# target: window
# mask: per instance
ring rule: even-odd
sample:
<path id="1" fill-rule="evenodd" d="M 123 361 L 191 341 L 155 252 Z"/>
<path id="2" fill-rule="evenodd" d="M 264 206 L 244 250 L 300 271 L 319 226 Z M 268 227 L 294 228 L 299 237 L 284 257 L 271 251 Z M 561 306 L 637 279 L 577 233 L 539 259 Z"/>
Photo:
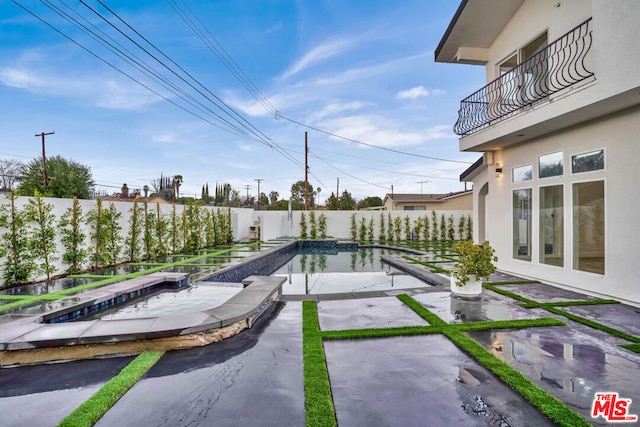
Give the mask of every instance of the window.
<path id="1" fill-rule="evenodd" d="M 516 167 L 512 169 L 512 182 L 515 183 L 529 181 L 532 179 L 532 165 L 528 165 L 524 166 Z"/>
<path id="2" fill-rule="evenodd" d="M 540 223 L 540 263 L 562 267 L 564 267 L 564 228 L 563 205 L 563 185 L 557 185 L 557 186 L 541 187 L 540 192 L 539 225 Z"/>
<path id="3" fill-rule="evenodd" d="M 404 210 L 407 211 L 412 211 L 414 210 L 414 206 L 404 206 Z"/>
<path id="4" fill-rule="evenodd" d="M 605 270 L 605 220 L 604 197 L 604 181 L 592 181 L 594 182 L 577 183 L 573 184 L 573 266 L 575 270 L 604 274 Z"/>
<path id="5" fill-rule="evenodd" d="M 546 31 L 532 41 L 498 64 L 500 101 L 501 105 L 500 111 L 505 114 L 545 98 L 548 94 L 548 60 L 546 50 L 548 44 Z"/>
<path id="6" fill-rule="evenodd" d="M 531 251 L 532 223 L 531 219 L 532 211 L 532 189 L 513 190 L 513 257 L 516 259 L 531 261 Z"/>
<path id="7" fill-rule="evenodd" d="M 605 169 L 604 168 L 604 149 L 575 155 L 572 156 L 572 173 L 579 173 Z"/>
<path id="8" fill-rule="evenodd" d="M 550 153 L 552 154 L 543 155 L 539 157 L 539 177 L 544 178 L 563 175 L 563 152 Z"/>

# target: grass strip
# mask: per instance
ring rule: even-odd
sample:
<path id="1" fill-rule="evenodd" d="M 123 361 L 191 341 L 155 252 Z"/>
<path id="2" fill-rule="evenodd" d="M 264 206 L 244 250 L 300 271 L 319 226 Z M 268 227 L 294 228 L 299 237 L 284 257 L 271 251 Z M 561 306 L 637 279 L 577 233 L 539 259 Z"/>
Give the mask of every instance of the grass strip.
<path id="1" fill-rule="evenodd" d="M 406 327 L 400 327 L 373 329 L 336 330 L 328 331 L 321 331 L 321 338 L 333 340 L 354 339 L 380 338 L 400 336 L 410 336 L 442 333 L 442 328 L 430 326 L 408 326 Z"/>
<path id="2" fill-rule="evenodd" d="M 76 427 L 93 426 L 125 393 L 158 361 L 164 353 L 160 351 L 147 351 L 140 354 L 117 375 L 110 380 L 99 390 L 91 397 L 83 403 L 57 425 L 60 427 Z"/>
<path id="3" fill-rule="evenodd" d="M 600 299 L 596 300 L 569 301 L 555 302 L 537 302 L 520 304 L 521 307 L 526 308 L 537 308 L 556 307 L 579 306 L 591 305 L 610 304 L 617 304 L 620 302 L 616 300 L 609 300 Z"/>
<path id="4" fill-rule="evenodd" d="M 302 302 L 303 314 L 302 326 L 303 330 L 303 351 L 304 381 L 306 416 L 306 427 L 324 427 L 337 426 L 336 418 L 326 361 L 315 301 L 306 300 Z"/>
<path id="5" fill-rule="evenodd" d="M 404 255 L 401 257 L 415 264 L 419 264 L 429 268 L 432 272 L 439 273 L 449 273 L 449 270 L 444 269 L 438 266 L 433 262 L 429 262 L 416 259 L 409 256 Z"/>
<path id="6" fill-rule="evenodd" d="M 9 301 L 14 301 L 30 299 L 38 299 L 38 296 L 24 295 L 0 295 L 0 300 Z"/>
<path id="7" fill-rule="evenodd" d="M 580 426 L 591 426 L 591 424 L 564 405 L 559 399 L 537 386 L 515 369 L 496 357 L 481 345 L 460 331 L 448 327 L 443 333 L 462 350 L 468 354 L 535 406 L 545 415 L 558 425 L 575 427 Z"/>
<path id="8" fill-rule="evenodd" d="M 0 306 L 0 313 L 7 311 L 15 310 L 21 308 L 41 302 L 41 300 L 38 296 L 37 298 L 28 299 L 24 299 L 8 303 Z"/>
<path id="9" fill-rule="evenodd" d="M 542 307 L 546 310 L 552 313 L 560 315 L 565 317 L 576 322 L 607 333 L 614 336 L 636 343 L 640 343 L 640 338 L 634 336 L 613 328 L 606 326 L 602 324 L 573 314 L 553 307 Z"/>
<path id="10" fill-rule="evenodd" d="M 483 282 L 483 284 L 490 285 L 510 285 L 527 284 L 531 284 L 540 283 L 539 281 L 535 280 L 512 280 L 510 281 L 499 281 Z"/>
<path id="11" fill-rule="evenodd" d="M 497 293 L 511 298 L 522 302 L 528 304 L 538 304 L 537 302 L 524 297 L 517 294 L 495 286 L 490 283 L 482 283 L 483 287 Z"/>
<path id="12" fill-rule="evenodd" d="M 396 297 L 410 308 L 417 314 L 429 323 L 432 327 L 441 327 L 448 326 L 448 323 L 447 323 L 435 314 L 428 310 L 418 302 L 406 294 L 401 294 Z"/>
<path id="13" fill-rule="evenodd" d="M 534 327 L 566 326 L 566 323 L 558 319 L 549 317 L 547 318 L 525 319 L 494 321 L 486 321 L 456 324 L 449 325 L 461 331 L 477 331 L 503 329 L 518 329 Z"/>
<path id="14" fill-rule="evenodd" d="M 636 343 L 637 344 L 623 344 L 619 346 L 623 348 L 636 353 L 640 353 L 640 344 Z"/>

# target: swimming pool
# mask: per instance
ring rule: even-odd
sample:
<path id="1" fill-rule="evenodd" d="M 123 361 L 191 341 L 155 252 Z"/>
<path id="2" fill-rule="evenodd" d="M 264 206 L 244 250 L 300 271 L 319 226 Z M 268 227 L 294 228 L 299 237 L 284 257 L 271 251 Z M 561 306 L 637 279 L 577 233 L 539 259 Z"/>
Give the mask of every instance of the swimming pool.
<path id="1" fill-rule="evenodd" d="M 361 248 L 355 252 L 340 252 L 331 255 L 321 254 L 309 254 L 299 253 L 286 263 L 271 274 L 288 278 L 282 288 L 282 294 L 293 295 L 360 292 L 425 287 L 431 286 L 416 278 L 382 263 L 379 258 L 383 255 L 403 254 L 397 251 L 379 248 Z"/>

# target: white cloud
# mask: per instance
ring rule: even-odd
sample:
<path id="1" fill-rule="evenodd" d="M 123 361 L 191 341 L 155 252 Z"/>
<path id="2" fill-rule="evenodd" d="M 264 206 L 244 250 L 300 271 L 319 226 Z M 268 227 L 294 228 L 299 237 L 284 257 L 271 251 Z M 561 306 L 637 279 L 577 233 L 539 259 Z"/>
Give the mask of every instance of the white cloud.
<path id="1" fill-rule="evenodd" d="M 331 116 L 346 111 L 352 111 L 359 110 L 365 107 L 375 105 L 371 102 L 363 101 L 354 101 L 343 103 L 335 102 L 328 104 L 321 110 L 313 113 L 307 117 L 307 120 L 313 122 L 320 120 L 328 116 Z"/>
<path id="2" fill-rule="evenodd" d="M 313 66 L 322 61 L 341 54 L 353 47 L 354 43 L 353 39 L 335 39 L 329 41 L 314 48 L 305 54 L 280 76 L 280 79 L 284 80 L 304 70 Z"/>
<path id="3" fill-rule="evenodd" d="M 124 84 L 112 80 L 102 83 L 102 90 L 99 86 L 97 95 L 98 99 L 96 105 L 104 108 L 120 110 L 136 110 L 157 102 L 163 100 L 156 95 L 137 85 L 129 84 Z"/>
<path id="4" fill-rule="evenodd" d="M 409 132 L 402 130 L 402 126 L 384 117 L 371 115 L 372 116 L 354 116 L 337 119 L 323 123 L 322 127 L 326 129 L 333 129 L 332 132 L 341 136 L 369 144 L 384 147 L 413 146 L 421 144 L 431 140 L 454 137 L 451 132 L 450 126 L 444 125 L 440 125 L 425 129 L 418 129 Z"/>
<path id="5" fill-rule="evenodd" d="M 281 29 L 282 27 L 282 23 L 283 22 L 279 21 L 277 23 L 270 27 L 265 30 L 265 33 L 270 33 L 275 32 Z"/>
<path id="6" fill-rule="evenodd" d="M 80 76 L 62 77 L 51 72 L 40 72 L 24 67 L 5 67 L 0 70 L 0 83 L 8 86 L 26 90 L 33 93 L 70 98 L 82 98 L 84 103 L 110 109 L 121 110 L 135 110 L 162 100 L 160 97 L 133 83 L 127 81 L 121 82 L 113 80 L 106 80 L 98 76 L 90 76 L 84 75 Z"/>
<path id="7" fill-rule="evenodd" d="M 407 90 L 399 91 L 396 96 L 396 98 L 401 100 L 408 99 L 416 99 L 420 97 L 425 97 L 429 95 L 429 91 L 424 88 L 424 86 L 420 85 Z"/>
<path id="8" fill-rule="evenodd" d="M 7 86 L 25 89 L 27 89 L 31 87 L 38 86 L 36 76 L 25 71 L 12 68 L 4 68 L 0 70 L 0 82 Z"/>

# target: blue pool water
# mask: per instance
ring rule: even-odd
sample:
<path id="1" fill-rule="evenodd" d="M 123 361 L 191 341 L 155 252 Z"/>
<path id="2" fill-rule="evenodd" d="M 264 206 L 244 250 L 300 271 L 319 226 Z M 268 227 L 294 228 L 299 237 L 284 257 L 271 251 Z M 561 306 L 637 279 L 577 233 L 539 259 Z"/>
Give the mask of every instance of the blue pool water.
<path id="1" fill-rule="evenodd" d="M 287 263 L 275 271 L 273 275 L 282 276 L 288 278 L 282 288 L 282 294 L 317 294 L 374 291 L 425 287 L 429 285 L 414 277 L 406 274 L 379 261 L 382 255 L 401 254 L 400 252 L 376 248 L 362 248 L 355 252 L 339 252 L 334 255 L 300 254 L 296 255 Z"/>

